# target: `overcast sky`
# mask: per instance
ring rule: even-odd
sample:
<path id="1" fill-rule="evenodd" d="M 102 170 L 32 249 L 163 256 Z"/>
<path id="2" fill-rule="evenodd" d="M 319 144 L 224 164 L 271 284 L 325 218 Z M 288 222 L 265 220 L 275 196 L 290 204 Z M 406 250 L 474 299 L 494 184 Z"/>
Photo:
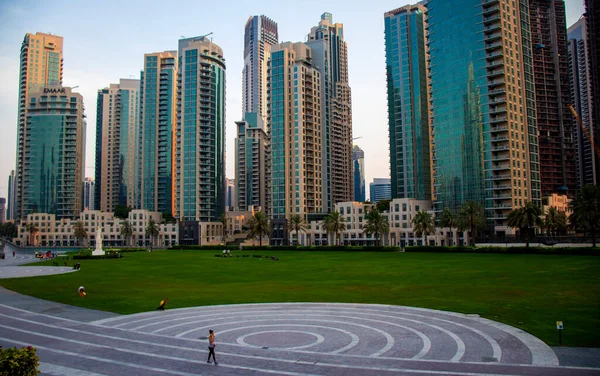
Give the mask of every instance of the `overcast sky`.
<path id="1" fill-rule="evenodd" d="M 8 177 L 15 164 L 19 62 L 20 47 L 25 33 L 46 32 L 64 37 L 64 86 L 79 86 L 76 90 L 83 95 L 87 118 L 86 176 L 94 177 L 95 126 L 97 90 L 118 82 L 120 78 L 139 78 L 145 53 L 177 49 L 178 39 L 212 33 L 213 41 L 223 49 L 227 64 L 226 125 L 227 177 L 234 178 L 234 155 L 235 121 L 241 120 L 241 75 L 243 64 L 243 46 L 244 26 L 249 16 L 264 14 L 278 23 L 280 41 L 304 41 L 311 27 L 317 25 L 323 12 L 332 12 L 334 21 L 344 23 L 344 32 L 349 51 L 349 78 L 352 91 L 353 137 L 363 137 L 355 141 L 365 152 L 367 188 L 374 177 L 389 177 L 389 162 L 383 13 L 408 4 L 403 1 L 378 0 L 369 2 L 354 0 L 309 0 L 297 1 L 292 4 L 279 0 L 246 1 L 242 0 L 207 1 L 203 0 L 174 2 L 149 0 L 124 1 L 106 0 L 66 1 L 0 0 L 0 83 L 0 131 L 2 143 L 0 149 L 0 198 L 8 195 Z M 583 0 L 566 0 L 568 25 L 573 24 L 584 13 Z"/>

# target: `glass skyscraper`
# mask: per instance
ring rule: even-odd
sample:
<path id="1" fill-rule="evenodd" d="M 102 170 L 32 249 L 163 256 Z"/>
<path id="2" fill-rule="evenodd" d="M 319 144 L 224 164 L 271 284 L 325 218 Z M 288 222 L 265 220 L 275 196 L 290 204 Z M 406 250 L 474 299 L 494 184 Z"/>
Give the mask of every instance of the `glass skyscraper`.
<path id="1" fill-rule="evenodd" d="M 26 140 L 26 127 L 25 120 L 28 95 L 32 92 L 39 92 L 41 88 L 50 85 L 62 85 L 63 75 L 63 38 L 59 36 L 41 33 L 32 34 L 27 32 L 21 45 L 20 62 L 19 87 L 18 117 L 16 167 L 16 191 L 14 219 L 22 219 L 24 181 L 23 171 L 26 158 L 25 154 Z"/>
<path id="2" fill-rule="evenodd" d="M 84 141 L 85 129 L 83 99 L 80 94 L 71 92 L 71 88 L 59 86 L 45 86 L 36 92 L 29 92 L 25 118 L 26 130 L 24 140 L 23 184 L 22 195 L 22 218 L 32 213 L 42 213 L 55 214 L 57 218 L 76 218 L 82 209 L 82 189 L 84 165 Z"/>
<path id="3" fill-rule="evenodd" d="M 386 13 L 384 17 L 385 25 L 387 80 L 391 181 L 391 194 L 393 198 L 412 198 L 420 200 L 432 200 L 431 173 L 431 147 L 428 104 L 425 35 L 425 7 L 420 5 L 406 6 Z"/>
<path id="4" fill-rule="evenodd" d="M 352 154 L 353 166 L 354 197 L 354 201 L 361 202 L 365 202 L 366 198 L 365 174 L 364 152 L 358 145 L 354 145 Z"/>
<path id="5" fill-rule="evenodd" d="M 179 40 L 178 61 L 178 87 L 176 145 L 176 196 L 177 216 L 181 221 L 215 222 L 225 210 L 225 62 L 222 49 L 205 36 Z"/>
<path id="6" fill-rule="evenodd" d="M 137 176 L 136 169 L 139 146 L 139 97 L 140 81 L 133 79 L 121 79 L 119 84 L 112 84 L 108 87 L 98 91 L 96 129 L 96 157 L 95 180 L 96 181 L 94 203 L 97 209 L 112 213 L 117 205 L 139 208 L 135 201 L 137 185 Z"/>
<path id="7" fill-rule="evenodd" d="M 463 0 L 459 3 L 443 0 L 430 0 L 427 4 L 427 44 L 430 54 L 428 70 L 431 110 L 432 153 L 435 209 L 439 211 L 446 207 L 456 209 L 469 200 L 484 204 L 488 217 L 496 226 L 502 226 L 509 212 L 529 201 L 541 206 L 538 148 L 528 2 L 514 2 L 507 4 L 498 0 Z"/>
<path id="8" fill-rule="evenodd" d="M 370 195 L 370 202 L 375 203 L 381 200 L 387 200 L 391 199 L 391 180 L 388 178 L 374 178 L 372 183 L 371 181 L 369 187 Z"/>
<path id="9" fill-rule="evenodd" d="M 176 212 L 174 196 L 175 192 L 174 185 L 174 158 L 177 105 L 177 79 L 178 63 L 176 50 L 155 53 L 145 54 L 144 59 L 144 69 L 141 73 L 140 114 L 141 112 L 139 139 L 140 149 L 136 168 L 138 177 L 137 183 L 139 195 L 136 197 L 137 207 L 152 211 L 175 214 Z"/>

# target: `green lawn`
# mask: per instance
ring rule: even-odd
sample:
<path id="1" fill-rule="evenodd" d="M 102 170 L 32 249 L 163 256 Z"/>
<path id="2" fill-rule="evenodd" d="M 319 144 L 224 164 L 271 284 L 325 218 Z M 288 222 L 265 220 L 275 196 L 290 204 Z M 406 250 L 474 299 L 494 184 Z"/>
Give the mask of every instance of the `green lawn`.
<path id="1" fill-rule="evenodd" d="M 279 256 L 280 262 L 266 258 L 242 257 L 214 258 L 215 251 L 161 251 L 151 253 L 127 253 L 123 259 L 103 260 L 81 260 L 81 272 L 54 276 L 0 280 L 0 285 L 21 293 L 73 305 L 125 314 L 154 310 L 162 298 L 169 297 L 168 308 L 224 304 L 268 302 L 342 302 L 402 305 L 478 314 L 528 331 L 551 345 L 559 344 L 555 321 L 564 321 L 563 345 L 600 347 L 600 290 L 599 277 L 600 257 L 588 256 L 424 253 L 302 252 L 282 251 L 242 253 Z M 78 298 L 77 287 L 84 285 L 88 294 L 87 298 Z"/>

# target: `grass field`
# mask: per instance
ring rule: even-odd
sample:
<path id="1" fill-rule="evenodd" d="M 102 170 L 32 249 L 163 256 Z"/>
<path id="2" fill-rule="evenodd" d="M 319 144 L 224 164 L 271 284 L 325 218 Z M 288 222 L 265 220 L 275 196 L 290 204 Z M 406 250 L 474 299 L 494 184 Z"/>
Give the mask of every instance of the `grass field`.
<path id="1" fill-rule="evenodd" d="M 263 258 L 243 257 L 217 258 L 214 251 L 161 251 L 151 253 L 127 253 L 123 259 L 81 261 L 81 271 L 55 276 L 0 280 L 0 285 L 20 293 L 73 305 L 125 314 L 154 310 L 163 297 L 169 297 L 168 308 L 223 304 L 273 302 L 341 302 L 404 305 L 467 313 L 473 313 L 526 330 L 551 345 L 559 344 L 555 321 L 564 321 L 563 345 L 600 347 L 600 290 L 599 277 L 600 257 L 586 256 L 424 253 L 302 252 L 283 251 L 275 252 L 242 252 L 249 255 L 261 254 Z M 79 298 L 77 288 L 84 285 L 88 294 L 87 298 Z M 266 256 L 277 256 L 281 261 L 273 261 Z"/>

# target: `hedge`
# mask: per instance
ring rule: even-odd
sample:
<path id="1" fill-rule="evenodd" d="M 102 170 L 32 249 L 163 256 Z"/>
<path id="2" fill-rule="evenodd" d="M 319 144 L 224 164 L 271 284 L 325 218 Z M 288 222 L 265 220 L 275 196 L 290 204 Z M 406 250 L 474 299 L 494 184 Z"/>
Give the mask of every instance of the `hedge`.
<path id="1" fill-rule="evenodd" d="M 494 253 L 517 254 L 550 254 L 573 255 L 600 255 L 600 248 L 584 247 L 527 247 L 523 246 L 511 247 L 480 247 L 458 246 L 409 246 L 404 248 L 406 252 L 450 253 Z"/>
<path id="2" fill-rule="evenodd" d="M 75 255 L 73 256 L 73 260 L 80 260 L 101 259 L 116 259 L 124 257 L 124 256 L 119 253 L 110 252 L 112 253 L 107 253 L 104 255 L 99 256 L 89 255 Z"/>
<path id="3" fill-rule="evenodd" d="M 25 348 L 19 349 L 15 347 L 5 349 L 0 346 L 0 376 L 31 376 L 40 374 L 37 368 L 39 365 L 39 358 L 36 352 L 36 348 L 29 346 Z"/>
<path id="4" fill-rule="evenodd" d="M 373 246 L 273 246 L 265 245 L 263 246 L 243 246 L 242 251 L 322 251 L 340 251 L 345 252 L 349 251 L 354 252 L 396 252 L 400 250 L 399 247 Z M 231 251 L 239 250 L 239 246 L 207 245 L 203 246 L 195 245 L 177 245 L 171 247 L 172 250 L 216 250 L 221 251 L 227 249 Z"/>

